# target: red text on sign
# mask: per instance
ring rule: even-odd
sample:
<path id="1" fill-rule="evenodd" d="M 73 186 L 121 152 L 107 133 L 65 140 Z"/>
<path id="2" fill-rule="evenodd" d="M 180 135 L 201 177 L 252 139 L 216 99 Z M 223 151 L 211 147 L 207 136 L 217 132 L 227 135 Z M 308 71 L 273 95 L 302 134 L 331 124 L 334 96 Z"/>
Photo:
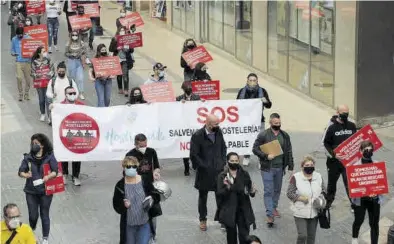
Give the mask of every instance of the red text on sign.
<path id="1" fill-rule="evenodd" d="M 198 116 L 197 121 L 202 124 L 206 122 L 206 118 L 207 118 L 209 114 L 213 114 L 217 116 L 219 119 L 219 123 L 221 123 L 226 120 L 233 123 L 237 122 L 239 119 L 238 108 L 235 106 L 231 106 L 226 109 L 225 109 L 221 107 L 213 107 L 209 112 L 209 109 L 205 107 L 201 107 L 197 109 L 197 112 Z"/>

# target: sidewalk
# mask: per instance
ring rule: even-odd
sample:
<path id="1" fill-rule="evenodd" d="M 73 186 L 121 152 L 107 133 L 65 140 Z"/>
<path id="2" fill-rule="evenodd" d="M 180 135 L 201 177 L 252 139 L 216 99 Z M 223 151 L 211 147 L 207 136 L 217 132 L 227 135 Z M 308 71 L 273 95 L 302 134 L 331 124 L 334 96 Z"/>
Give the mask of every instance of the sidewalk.
<path id="1" fill-rule="evenodd" d="M 294 90 L 263 79 L 260 72 L 260 85 L 267 89 L 274 106 L 267 113 L 277 112 L 282 115 L 284 128 L 290 131 L 322 132 L 326 125 L 328 120 L 334 112 L 331 108 L 326 107 L 317 102 Z M 143 32 L 144 47 L 135 50 L 137 54 L 145 58 L 150 57 L 156 61 L 161 62 L 168 67 L 169 80 L 173 82 L 176 94 L 180 93 L 180 87 L 183 77 L 183 70 L 180 66 L 180 58 L 182 46 L 185 38 L 180 36 L 157 24 L 155 20 L 150 18 L 147 13 L 142 12 L 141 14 L 146 25 L 136 30 Z M 229 89 L 238 89 L 244 86 L 246 81 L 246 76 L 255 70 L 248 70 L 230 61 L 214 52 L 210 45 L 206 45 L 214 60 L 208 64 L 209 69 L 209 73 L 213 79 L 217 79 L 221 81 L 221 99 L 235 99 L 237 93 L 233 92 L 229 93 L 222 91 Z M 112 36 L 115 32 L 115 21 L 119 14 L 120 5 L 109 2 L 102 2 L 102 16 L 106 17 L 101 19 L 101 24 L 106 31 Z M 143 70 L 152 69 L 145 63 L 140 63 L 136 60 L 134 71 L 139 72 Z"/>

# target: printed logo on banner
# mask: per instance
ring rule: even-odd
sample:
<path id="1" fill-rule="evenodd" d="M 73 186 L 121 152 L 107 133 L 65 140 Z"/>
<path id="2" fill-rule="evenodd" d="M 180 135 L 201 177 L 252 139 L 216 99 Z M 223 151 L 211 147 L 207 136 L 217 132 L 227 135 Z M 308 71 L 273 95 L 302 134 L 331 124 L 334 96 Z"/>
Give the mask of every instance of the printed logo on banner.
<path id="1" fill-rule="evenodd" d="M 63 119 L 60 125 L 59 129 L 59 133 L 62 144 L 63 143 L 64 147 L 74 153 L 81 154 L 87 153 L 95 149 L 99 142 L 100 138 L 100 134 L 99 127 L 97 123 L 94 119 L 87 115 L 82 113 L 72 113 Z"/>

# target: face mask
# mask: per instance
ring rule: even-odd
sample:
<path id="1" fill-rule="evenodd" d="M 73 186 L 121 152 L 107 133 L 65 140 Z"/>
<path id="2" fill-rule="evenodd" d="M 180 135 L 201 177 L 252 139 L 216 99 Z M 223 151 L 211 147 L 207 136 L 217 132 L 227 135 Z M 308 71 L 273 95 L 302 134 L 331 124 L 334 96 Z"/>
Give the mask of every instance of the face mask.
<path id="1" fill-rule="evenodd" d="M 23 4 L 21 3 L 18 4 L 18 9 L 22 8 L 23 6 Z"/>
<path id="2" fill-rule="evenodd" d="M 271 128 L 276 131 L 279 131 L 281 127 L 281 125 L 272 125 Z"/>
<path id="3" fill-rule="evenodd" d="M 142 100 L 142 95 L 134 95 L 133 97 L 138 101 Z"/>
<path id="4" fill-rule="evenodd" d="M 185 88 L 184 90 L 185 94 L 190 95 L 192 92 L 192 88 Z"/>
<path id="5" fill-rule="evenodd" d="M 211 129 L 212 132 L 218 132 L 219 131 L 219 127 L 217 126 L 213 127 Z"/>
<path id="6" fill-rule="evenodd" d="M 23 35 L 18 35 L 18 38 L 21 39 L 23 38 Z"/>
<path id="7" fill-rule="evenodd" d="M 84 15 L 84 11 L 78 11 L 79 16 L 80 15 Z"/>
<path id="8" fill-rule="evenodd" d="M 121 35 L 125 35 L 125 33 L 126 32 L 122 31 L 118 33 Z"/>
<path id="9" fill-rule="evenodd" d="M 249 91 L 253 91 L 251 92 L 257 91 L 257 86 L 253 86 L 247 85 L 247 90 Z"/>
<path id="10" fill-rule="evenodd" d="M 340 117 L 341 121 L 346 122 L 348 121 L 348 118 L 349 114 L 347 113 L 343 113 L 339 114 L 339 119 Z"/>
<path id="11" fill-rule="evenodd" d="M 65 77 L 65 73 L 58 73 L 58 77 L 63 78 Z"/>
<path id="12" fill-rule="evenodd" d="M 28 27 L 29 25 L 30 27 L 31 23 L 30 21 L 26 21 L 25 23 Z"/>
<path id="13" fill-rule="evenodd" d="M 107 52 L 106 51 L 104 52 L 99 53 L 102 55 L 100 56 L 107 56 Z"/>
<path id="14" fill-rule="evenodd" d="M 232 170 L 237 170 L 239 168 L 239 164 L 235 163 L 228 163 L 228 167 Z"/>
<path id="15" fill-rule="evenodd" d="M 74 102 L 76 99 L 76 95 L 68 95 L 67 93 L 66 97 L 68 101 Z"/>
<path id="16" fill-rule="evenodd" d="M 309 167 L 304 167 L 303 170 L 305 173 L 309 175 L 313 173 L 315 169 L 315 167 L 311 166 Z"/>
<path id="17" fill-rule="evenodd" d="M 145 154 L 146 150 L 146 147 L 142 147 L 138 149 L 142 154 Z"/>
<path id="18" fill-rule="evenodd" d="M 133 168 L 125 168 L 125 175 L 129 177 L 135 177 L 137 174 L 137 169 Z"/>
<path id="19" fill-rule="evenodd" d="M 78 36 L 72 36 L 72 40 L 76 41 L 77 39 L 78 41 Z"/>
<path id="20" fill-rule="evenodd" d="M 363 152 L 363 156 L 365 159 L 369 159 L 372 158 L 373 154 L 373 150 L 364 150 Z"/>
<path id="21" fill-rule="evenodd" d="M 20 220 L 19 218 L 14 218 L 12 219 L 8 222 L 8 225 L 10 229 L 15 229 L 19 226 L 20 226 L 21 221 Z"/>
<path id="22" fill-rule="evenodd" d="M 193 44 L 189 45 L 187 45 L 188 50 L 189 49 L 191 49 L 195 48 L 195 45 Z"/>
<path id="23" fill-rule="evenodd" d="M 126 13 L 120 13 L 121 18 L 122 17 L 125 17 L 126 15 Z"/>
<path id="24" fill-rule="evenodd" d="M 164 71 L 160 71 L 158 75 L 160 77 L 164 77 L 165 76 L 165 72 Z"/>
<path id="25" fill-rule="evenodd" d="M 40 145 L 36 144 L 32 144 L 34 145 L 31 145 L 31 149 L 30 151 L 32 155 L 36 155 L 41 149 Z"/>
<path id="26" fill-rule="evenodd" d="M 45 52 L 41 55 L 44 57 L 48 57 L 48 53 Z"/>

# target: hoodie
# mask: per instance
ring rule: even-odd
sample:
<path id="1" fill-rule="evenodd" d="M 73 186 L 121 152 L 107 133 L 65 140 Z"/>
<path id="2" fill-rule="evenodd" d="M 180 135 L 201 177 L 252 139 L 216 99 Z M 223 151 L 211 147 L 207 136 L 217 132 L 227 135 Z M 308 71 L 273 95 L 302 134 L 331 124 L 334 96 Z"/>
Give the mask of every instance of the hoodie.
<path id="1" fill-rule="evenodd" d="M 337 121 L 338 116 L 334 115 L 331 119 L 330 121 L 331 123 L 328 127 L 325 134 L 323 142 L 324 146 L 331 157 L 335 157 L 334 153 L 334 149 L 340 145 L 343 142 L 350 137 L 357 131 L 356 126 L 353 122 L 349 121 L 346 121 L 348 122 L 342 124 Z"/>
<path id="2" fill-rule="evenodd" d="M 168 82 L 167 78 L 164 76 L 158 79 L 155 78 L 154 75 L 151 75 L 145 82 L 144 84 L 147 85 L 145 84 L 150 84 L 160 82 Z"/>

